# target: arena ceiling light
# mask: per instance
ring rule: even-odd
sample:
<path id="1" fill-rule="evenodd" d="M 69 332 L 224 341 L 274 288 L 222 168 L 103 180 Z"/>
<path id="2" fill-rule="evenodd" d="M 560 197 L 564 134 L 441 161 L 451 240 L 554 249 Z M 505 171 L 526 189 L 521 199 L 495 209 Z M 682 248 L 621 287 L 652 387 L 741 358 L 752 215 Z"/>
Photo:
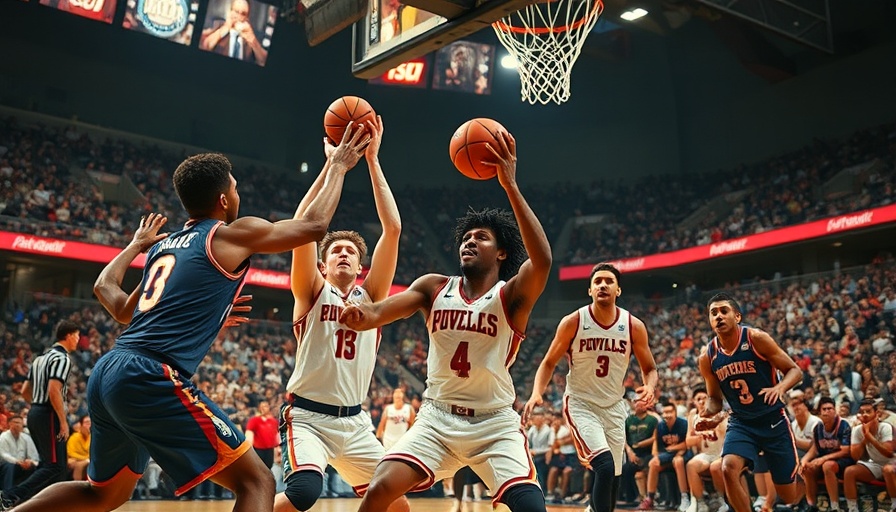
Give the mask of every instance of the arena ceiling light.
<path id="1" fill-rule="evenodd" d="M 623 20 L 630 21 L 634 21 L 647 15 L 648 11 L 644 9 L 639 7 L 623 12 L 620 16 Z"/>

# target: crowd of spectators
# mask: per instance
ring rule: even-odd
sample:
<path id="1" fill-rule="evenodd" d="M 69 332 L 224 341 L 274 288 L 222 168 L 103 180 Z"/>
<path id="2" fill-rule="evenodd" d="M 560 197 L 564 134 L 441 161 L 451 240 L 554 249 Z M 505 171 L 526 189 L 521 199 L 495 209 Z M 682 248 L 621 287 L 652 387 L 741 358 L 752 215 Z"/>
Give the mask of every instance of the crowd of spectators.
<path id="1" fill-rule="evenodd" d="M 829 216 L 893 203 L 896 172 L 896 126 L 890 124 L 861 130 L 842 140 L 816 140 L 799 150 L 757 163 L 699 175 L 656 175 L 631 181 L 603 178 L 586 184 L 563 182 L 548 186 L 524 187 L 524 191 L 555 246 L 567 220 L 603 215 L 599 223 L 583 222 L 570 232 L 567 251 L 554 257 L 558 264 L 585 263 L 668 251 L 710 243 Z M 166 214 L 175 226 L 187 220 L 172 189 L 171 174 L 185 155 L 119 138 L 94 136 L 73 126 L 65 129 L 22 123 L 12 117 L 0 120 L 0 228 L 47 236 L 115 245 L 126 244 L 141 215 L 152 210 Z M 397 283 L 408 284 L 420 274 L 436 271 L 448 272 L 457 254 L 451 238 L 455 220 L 468 208 L 509 207 L 497 184 L 477 184 L 464 187 L 408 187 L 395 191 L 404 221 Z M 276 220 L 290 216 L 307 182 L 260 167 L 236 168 L 242 198 L 241 213 Z M 369 238 L 377 237 L 377 227 L 365 228 L 377 218 L 371 194 L 347 189 L 331 225 L 335 229 L 360 229 Z M 84 177 L 84 171 L 128 177 L 140 194 L 133 205 L 108 200 L 97 183 Z M 736 207 L 722 216 L 708 210 L 704 218 L 685 229 L 681 222 L 715 198 L 740 191 Z M 846 168 L 875 162 L 866 172 L 856 174 L 852 182 L 828 191 L 823 184 Z M 254 267 L 288 270 L 288 255 L 271 255 L 254 259 Z M 422 242 L 429 233 L 435 233 L 442 245 L 440 252 Z"/>

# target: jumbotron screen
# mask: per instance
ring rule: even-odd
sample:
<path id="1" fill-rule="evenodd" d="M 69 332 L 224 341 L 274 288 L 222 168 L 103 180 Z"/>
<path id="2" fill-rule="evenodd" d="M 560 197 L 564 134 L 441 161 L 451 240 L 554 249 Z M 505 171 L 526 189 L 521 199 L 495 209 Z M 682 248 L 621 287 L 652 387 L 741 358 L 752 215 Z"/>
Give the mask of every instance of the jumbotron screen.
<path id="1" fill-rule="evenodd" d="M 205 19 L 199 45 L 202 50 L 211 52 L 237 60 L 254 63 L 260 66 L 265 66 L 277 18 L 278 9 L 273 6 L 253 0 L 210 0 Z"/>
<path id="2" fill-rule="evenodd" d="M 123 24 L 125 28 L 152 35 L 159 38 L 188 46 L 191 42 L 199 4 L 198 0 L 127 0 L 127 4 Z"/>
<path id="3" fill-rule="evenodd" d="M 83 17 L 111 24 L 115 14 L 117 0 L 41 0 L 40 4 L 51 7 Z"/>

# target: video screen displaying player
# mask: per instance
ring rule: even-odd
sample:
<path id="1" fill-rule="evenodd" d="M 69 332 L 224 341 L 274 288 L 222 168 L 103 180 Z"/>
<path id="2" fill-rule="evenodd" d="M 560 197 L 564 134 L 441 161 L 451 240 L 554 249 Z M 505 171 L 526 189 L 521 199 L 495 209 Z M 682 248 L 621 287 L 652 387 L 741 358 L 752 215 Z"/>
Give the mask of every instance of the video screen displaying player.
<path id="1" fill-rule="evenodd" d="M 458 91 L 477 94 L 490 94 L 495 49 L 493 45 L 464 41 L 459 41 L 439 49 L 436 53 L 433 85 L 434 89 Z"/>
<path id="2" fill-rule="evenodd" d="M 263 67 L 267 60 L 278 12 L 276 7 L 253 0 L 211 0 L 207 11 L 200 42 L 200 49 L 239 60 L 251 62 Z"/>

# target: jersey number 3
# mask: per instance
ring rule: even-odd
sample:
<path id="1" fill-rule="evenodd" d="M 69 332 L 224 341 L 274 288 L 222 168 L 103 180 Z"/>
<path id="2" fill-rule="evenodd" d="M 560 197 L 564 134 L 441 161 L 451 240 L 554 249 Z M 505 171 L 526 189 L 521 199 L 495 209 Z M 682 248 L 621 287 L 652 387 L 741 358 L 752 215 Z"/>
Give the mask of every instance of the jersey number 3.
<path id="1" fill-rule="evenodd" d="M 742 379 L 738 379 L 729 382 L 732 388 L 738 391 L 739 395 L 739 400 L 741 404 L 746 405 L 751 404 L 754 400 L 754 396 L 750 393 L 748 385 L 746 381 Z"/>
<path id="2" fill-rule="evenodd" d="M 171 273 L 175 265 L 176 257 L 170 253 L 159 258 L 152 264 L 147 273 L 148 278 L 140 295 L 137 309 L 141 312 L 145 312 L 153 308 L 160 299 L 165 287 L 167 280 Z"/>

